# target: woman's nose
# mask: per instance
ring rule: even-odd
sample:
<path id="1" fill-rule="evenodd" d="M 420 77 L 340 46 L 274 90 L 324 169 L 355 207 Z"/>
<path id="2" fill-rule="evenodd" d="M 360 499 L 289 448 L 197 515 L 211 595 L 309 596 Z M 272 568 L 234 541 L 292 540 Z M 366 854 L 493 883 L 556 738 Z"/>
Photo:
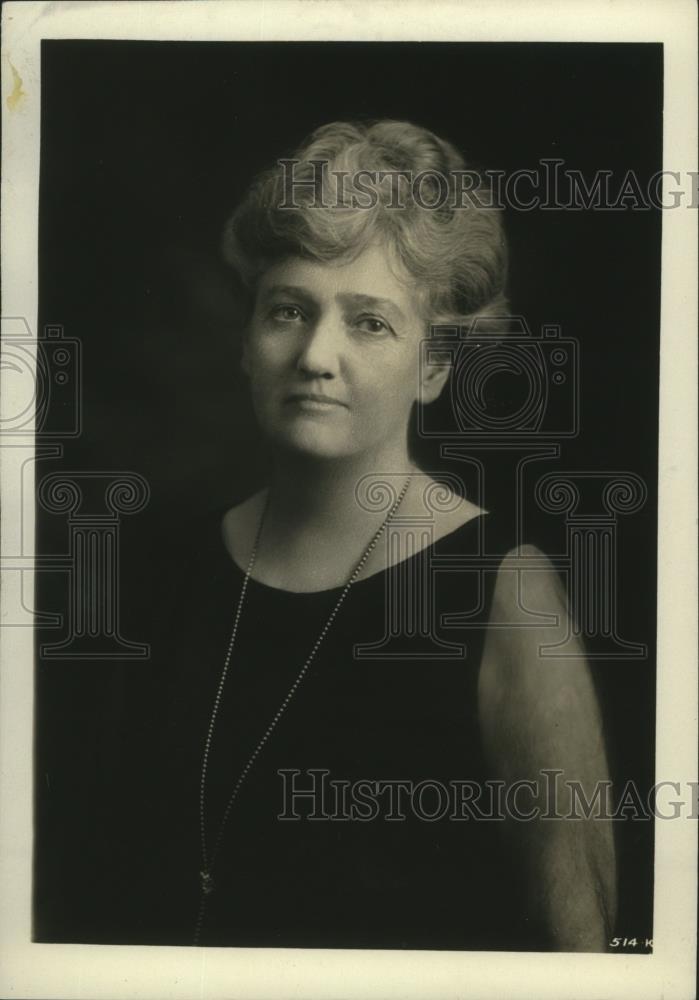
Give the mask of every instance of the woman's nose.
<path id="1" fill-rule="evenodd" d="M 318 318 L 314 324 L 306 331 L 303 343 L 297 361 L 297 367 L 306 374 L 316 377 L 322 377 L 331 378 L 338 374 L 342 339 L 343 334 L 342 323 L 338 317 L 328 316 Z"/>

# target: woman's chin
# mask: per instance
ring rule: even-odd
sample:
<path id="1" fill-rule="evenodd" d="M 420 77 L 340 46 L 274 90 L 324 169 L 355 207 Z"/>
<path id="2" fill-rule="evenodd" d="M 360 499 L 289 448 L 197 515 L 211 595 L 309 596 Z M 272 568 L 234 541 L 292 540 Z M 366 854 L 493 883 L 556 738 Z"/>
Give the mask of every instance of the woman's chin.
<path id="1" fill-rule="evenodd" d="M 339 440 L 336 436 L 319 433 L 312 433 L 287 430 L 286 432 L 274 435 L 272 441 L 273 447 L 278 448 L 288 454 L 294 454 L 301 458 L 324 460 L 330 460 L 348 458 L 356 454 L 356 446 L 346 440 Z"/>

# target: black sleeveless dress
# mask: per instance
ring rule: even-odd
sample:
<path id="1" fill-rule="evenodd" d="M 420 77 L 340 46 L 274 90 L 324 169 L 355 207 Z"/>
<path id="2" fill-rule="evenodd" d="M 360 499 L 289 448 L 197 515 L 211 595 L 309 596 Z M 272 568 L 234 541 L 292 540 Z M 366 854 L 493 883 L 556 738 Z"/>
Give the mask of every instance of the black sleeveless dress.
<path id="1" fill-rule="evenodd" d="M 309 668 L 247 772 L 220 838 L 198 944 L 221 946 L 265 947 L 520 950 L 549 947 L 530 914 L 518 866 L 509 855 L 497 806 L 497 786 L 484 761 L 477 715 L 477 678 L 497 567 L 513 540 L 492 514 L 483 514 L 383 571 L 354 583 Z M 110 782 L 100 801 L 92 861 L 95 873 L 74 890 L 97 897 L 70 939 L 178 945 L 193 944 L 201 896 L 200 782 L 203 750 L 244 576 L 223 547 L 220 511 L 195 523 L 178 545 L 149 665 L 130 668 L 119 683 L 120 710 L 103 738 Z M 210 749 L 205 798 L 205 833 L 210 854 L 235 783 L 279 710 L 343 590 L 293 594 L 250 579 Z M 95 824 L 94 810 L 86 810 L 85 822 Z"/>

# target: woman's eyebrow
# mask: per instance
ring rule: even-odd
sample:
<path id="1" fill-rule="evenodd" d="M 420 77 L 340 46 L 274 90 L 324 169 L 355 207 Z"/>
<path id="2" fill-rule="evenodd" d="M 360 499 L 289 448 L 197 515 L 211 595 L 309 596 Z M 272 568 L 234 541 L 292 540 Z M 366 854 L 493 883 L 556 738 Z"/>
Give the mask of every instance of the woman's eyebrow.
<path id="1" fill-rule="evenodd" d="M 336 296 L 342 304 L 372 309 L 378 309 L 388 314 L 392 314 L 397 319 L 401 321 L 405 321 L 406 317 L 398 305 L 390 299 L 380 298 L 360 293 L 347 293 Z"/>
<path id="2" fill-rule="evenodd" d="M 348 293 L 341 293 L 336 296 L 338 302 L 344 307 L 375 309 L 381 310 L 398 321 L 406 322 L 405 314 L 395 302 L 389 299 L 372 296 L 364 293 Z M 287 284 L 274 284 L 261 289 L 260 296 L 264 301 L 276 295 L 286 295 L 312 303 L 317 302 L 314 296 L 306 287 Z"/>
<path id="3" fill-rule="evenodd" d="M 260 293 L 263 299 L 267 299 L 275 295 L 287 295 L 298 298 L 304 299 L 308 301 L 313 301 L 313 296 L 309 291 L 301 286 L 277 284 L 266 287 L 263 287 Z"/>

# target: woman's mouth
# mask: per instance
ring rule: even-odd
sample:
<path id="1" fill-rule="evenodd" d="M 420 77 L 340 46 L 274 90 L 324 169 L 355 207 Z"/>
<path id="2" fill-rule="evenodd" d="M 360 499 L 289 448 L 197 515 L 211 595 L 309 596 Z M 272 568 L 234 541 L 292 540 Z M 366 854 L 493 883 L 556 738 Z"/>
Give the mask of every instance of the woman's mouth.
<path id="1" fill-rule="evenodd" d="M 324 394 L 314 393 L 292 393 L 286 400 L 287 403 L 293 405 L 302 411 L 319 413 L 332 411 L 339 408 L 347 408 L 347 404 L 336 398 Z"/>

